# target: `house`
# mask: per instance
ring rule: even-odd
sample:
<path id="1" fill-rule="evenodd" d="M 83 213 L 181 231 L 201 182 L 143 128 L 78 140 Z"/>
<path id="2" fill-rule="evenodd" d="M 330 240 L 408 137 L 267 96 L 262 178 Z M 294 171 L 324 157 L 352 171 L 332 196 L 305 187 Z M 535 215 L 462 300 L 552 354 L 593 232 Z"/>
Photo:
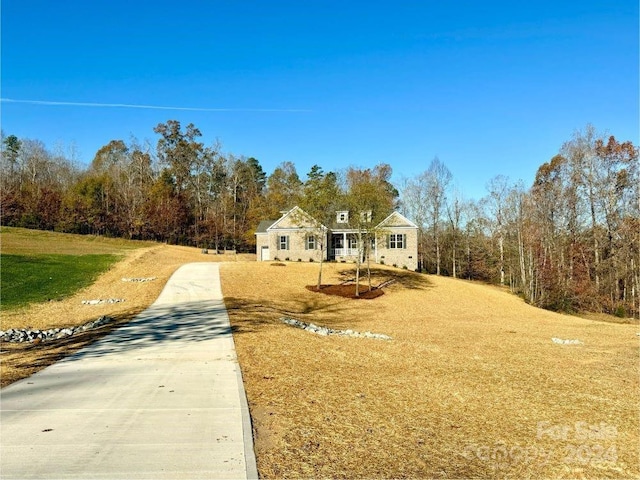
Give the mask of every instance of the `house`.
<path id="1" fill-rule="evenodd" d="M 283 213 L 280 219 L 261 221 L 256 231 L 256 252 L 258 261 L 283 260 L 319 261 L 319 259 L 341 261 L 355 261 L 363 249 L 358 249 L 358 230 L 351 218 L 348 210 L 337 211 L 333 224 L 326 226 L 321 224 L 297 206 Z M 412 222 L 398 212 L 394 211 L 372 229 L 375 233 L 371 240 L 370 259 L 374 262 L 416 270 L 418 258 L 417 251 L 418 227 Z M 362 224 L 371 218 L 369 213 L 361 216 Z"/>

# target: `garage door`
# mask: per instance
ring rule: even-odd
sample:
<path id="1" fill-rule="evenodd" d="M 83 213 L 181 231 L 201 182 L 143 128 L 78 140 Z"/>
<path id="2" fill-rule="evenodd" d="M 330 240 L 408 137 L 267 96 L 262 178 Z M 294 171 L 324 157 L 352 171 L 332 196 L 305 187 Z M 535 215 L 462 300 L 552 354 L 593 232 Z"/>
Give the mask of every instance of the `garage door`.
<path id="1" fill-rule="evenodd" d="M 261 251 L 261 261 L 266 261 L 270 260 L 270 254 L 269 247 L 267 246 L 262 246 Z"/>

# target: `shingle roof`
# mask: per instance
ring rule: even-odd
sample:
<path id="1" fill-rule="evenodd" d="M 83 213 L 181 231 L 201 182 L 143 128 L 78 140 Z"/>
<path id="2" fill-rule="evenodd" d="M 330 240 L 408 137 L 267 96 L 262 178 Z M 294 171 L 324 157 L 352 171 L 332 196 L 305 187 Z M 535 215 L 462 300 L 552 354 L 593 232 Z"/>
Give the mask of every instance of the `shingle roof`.
<path id="1" fill-rule="evenodd" d="M 259 224 L 256 230 L 256 233 L 267 233 L 267 229 L 277 221 L 278 220 L 264 220 L 259 223 Z"/>
<path id="2" fill-rule="evenodd" d="M 415 224 L 398 212 L 394 211 L 376 226 L 378 227 L 385 226 L 393 228 L 418 228 Z M 347 223 L 337 223 L 334 217 L 334 219 L 329 226 L 329 230 L 336 232 L 345 231 L 355 231 L 356 227 L 352 226 Z M 256 230 L 256 234 L 261 233 L 267 233 L 267 229 L 283 218 L 284 216 L 276 220 L 264 220 L 260 222 Z M 306 214 L 305 212 L 300 209 L 299 210 Z"/>

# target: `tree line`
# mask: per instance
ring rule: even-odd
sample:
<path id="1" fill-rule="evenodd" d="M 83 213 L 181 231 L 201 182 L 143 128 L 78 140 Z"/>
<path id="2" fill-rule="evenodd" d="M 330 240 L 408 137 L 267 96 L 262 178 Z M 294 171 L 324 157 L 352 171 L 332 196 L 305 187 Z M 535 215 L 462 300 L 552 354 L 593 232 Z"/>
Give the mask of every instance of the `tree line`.
<path id="1" fill-rule="evenodd" d="M 200 139 L 201 133 L 192 123 L 183 128 L 178 121 L 170 120 L 153 128 L 160 137 L 155 148 L 133 141 L 113 140 L 98 150 L 90 164 L 83 169 L 63 155 L 50 152 L 41 142 L 2 135 L 2 225 L 157 241 L 179 244 L 248 250 L 252 241 L 248 234 L 257 219 L 257 208 L 264 196 L 266 175 L 257 160 L 223 153 L 218 143 L 207 147 Z"/>
<path id="2" fill-rule="evenodd" d="M 469 200 L 453 187 L 453 177 L 443 161 L 434 158 L 425 171 L 394 186 L 391 182 L 392 167 L 383 163 L 370 170 L 352 167 L 340 172 L 325 172 L 317 164 L 301 179 L 293 162 L 282 162 L 268 176 L 257 159 L 224 152 L 220 144 L 205 145 L 199 128 L 170 119 L 152 129 L 159 136 L 156 145 L 114 139 L 98 150 L 90 164 L 83 167 L 60 152 L 50 152 L 42 142 L 2 134 L 0 195 L 1 225 L 167 242 L 222 250 L 255 251 L 255 230 L 260 220 L 279 218 L 280 212 L 298 205 L 321 221 L 328 221 L 338 208 L 348 207 L 364 211 L 398 209 L 419 226 L 419 269 L 424 272 L 501 284 L 537 306 L 562 311 L 602 311 L 623 316 L 640 316 L 640 205 L 638 147 L 597 132 L 589 125 L 566 142 L 554 157 L 540 166 L 530 187 L 500 175 L 489 181 L 485 198 Z"/>
<path id="3" fill-rule="evenodd" d="M 620 142 L 615 137 L 599 134 L 589 125 L 560 147 L 558 154 L 538 168 L 533 184 L 528 188 L 521 182 L 511 182 L 505 176 L 496 176 L 487 183 L 487 195 L 479 200 L 468 200 L 452 187 L 452 175 L 443 162 L 435 158 L 421 175 L 405 181 L 401 191 L 403 212 L 420 226 L 419 234 L 421 265 L 426 272 L 489 282 L 506 286 L 535 306 L 560 311 L 587 311 L 604 312 L 624 317 L 640 316 L 640 186 L 638 150 L 631 142 Z"/>

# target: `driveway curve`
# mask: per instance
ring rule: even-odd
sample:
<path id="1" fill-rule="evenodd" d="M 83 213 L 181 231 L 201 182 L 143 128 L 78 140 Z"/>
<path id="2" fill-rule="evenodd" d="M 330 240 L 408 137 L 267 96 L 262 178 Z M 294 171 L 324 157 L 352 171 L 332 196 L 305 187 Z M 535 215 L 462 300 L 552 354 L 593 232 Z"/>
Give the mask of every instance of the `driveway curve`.
<path id="1" fill-rule="evenodd" d="M 249 413 L 230 326 L 221 291 L 218 263 L 195 263 L 182 266 L 173 274 L 156 302 L 133 320 L 90 346 L 28 378 L 0 390 L 0 472 L 3 479 L 221 479 L 257 478 Z"/>

